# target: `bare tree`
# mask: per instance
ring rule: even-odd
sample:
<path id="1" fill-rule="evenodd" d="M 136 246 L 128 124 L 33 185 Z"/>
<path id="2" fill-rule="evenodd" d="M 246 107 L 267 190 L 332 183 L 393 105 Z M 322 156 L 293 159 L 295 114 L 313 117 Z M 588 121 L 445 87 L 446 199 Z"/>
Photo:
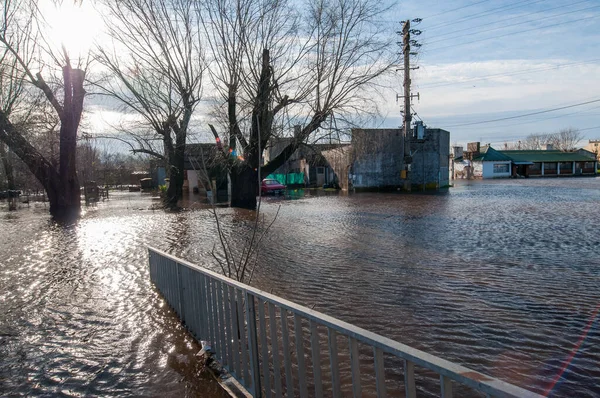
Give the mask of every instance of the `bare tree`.
<path id="1" fill-rule="evenodd" d="M 0 43 L 3 47 L 2 63 L 4 70 L 0 77 L 3 88 L 11 87 L 4 98 L 0 112 L 0 138 L 28 167 L 44 187 L 50 201 L 50 212 L 57 216 L 78 213 L 80 206 L 79 184 L 76 172 L 76 138 L 83 110 L 85 69 L 80 65 L 74 68 L 65 48 L 59 55 L 50 48 L 42 48 L 37 45 L 44 42 L 37 28 L 45 22 L 40 18 L 36 2 L 24 0 L 8 0 L 3 3 Z M 23 131 L 24 126 L 15 121 L 21 116 L 18 111 L 29 112 L 17 108 L 19 100 L 24 93 L 26 83 L 42 93 L 60 122 L 59 133 L 59 156 L 58 167 L 45 157 L 42 152 L 27 139 Z M 60 77 L 53 76 L 50 83 L 43 77 L 41 72 L 33 72 L 43 68 L 52 69 L 51 65 L 44 63 L 41 54 L 51 58 L 60 68 Z"/>
<path id="2" fill-rule="evenodd" d="M 138 115 L 138 121 L 124 125 L 134 153 L 145 153 L 166 161 L 170 183 L 167 193 L 166 204 L 174 208 L 182 195 L 184 176 L 184 154 L 187 134 L 192 114 L 201 97 L 202 77 L 205 66 L 196 23 L 192 0 L 106 0 L 105 4 L 110 12 L 105 19 L 110 34 L 115 44 L 114 48 L 98 47 L 97 60 L 110 71 L 106 78 L 97 84 L 103 94 L 116 99 L 126 111 Z M 156 148 L 157 137 L 161 141 L 163 149 Z"/>
<path id="3" fill-rule="evenodd" d="M 562 129 L 555 133 L 549 136 L 549 141 L 553 146 L 554 148 L 564 152 L 568 151 L 572 151 L 576 149 L 577 145 L 583 138 L 583 136 L 579 130 L 571 127 Z"/>
<path id="4" fill-rule="evenodd" d="M 9 50 L 5 48 L 0 59 L 0 108 L 4 114 L 9 115 L 13 114 L 13 109 L 18 108 L 23 98 L 23 86 L 22 81 L 25 75 L 20 71 L 17 58 L 12 55 Z M 10 190 L 16 190 L 13 167 L 10 151 L 3 142 L 0 142 L 0 156 L 4 170 L 4 174 L 7 182 L 7 188 Z"/>
<path id="5" fill-rule="evenodd" d="M 537 133 L 531 134 L 516 143 L 504 143 L 504 149 L 527 150 L 545 150 L 549 144 L 553 149 L 563 151 L 571 151 L 576 149 L 577 145 L 583 138 L 583 136 L 579 130 L 574 128 L 566 128 L 554 133 Z"/>
<path id="6" fill-rule="evenodd" d="M 525 150 L 540 150 L 545 149 L 546 144 L 548 144 L 550 138 L 549 134 L 541 133 L 535 133 L 529 135 L 523 139 L 520 143 L 520 149 Z"/>
<path id="7" fill-rule="evenodd" d="M 301 128 L 281 153 L 262 167 L 261 177 L 268 175 L 279 167 L 328 120 L 341 119 L 346 114 L 364 112 L 374 95 L 373 88 L 378 77 L 391 70 L 396 60 L 390 41 L 390 35 L 383 33 L 377 20 L 385 10 L 381 2 L 370 0 L 307 0 L 303 3 L 290 0 L 269 1 L 237 0 L 208 0 L 199 4 L 198 10 L 210 48 L 213 61 L 209 70 L 219 100 L 226 105 L 222 111 L 226 133 L 223 141 L 215 127 L 210 126 L 216 138 L 221 142 L 227 142 L 231 155 L 228 161 L 231 172 L 232 190 L 232 206 L 255 209 L 258 189 L 258 167 L 262 157 L 257 148 L 265 148 L 272 137 L 292 130 L 293 125 L 302 124 Z"/>

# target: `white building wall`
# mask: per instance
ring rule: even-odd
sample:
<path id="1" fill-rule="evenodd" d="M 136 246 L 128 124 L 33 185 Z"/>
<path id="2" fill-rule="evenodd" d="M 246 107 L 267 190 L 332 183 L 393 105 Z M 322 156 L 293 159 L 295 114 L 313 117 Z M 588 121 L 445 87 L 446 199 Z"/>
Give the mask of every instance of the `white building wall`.
<path id="1" fill-rule="evenodd" d="M 493 162 L 489 161 L 487 162 L 480 162 L 484 164 L 483 165 L 482 175 L 484 179 L 499 178 L 506 178 L 511 176 L 511 161 Z M 494 165 L 508 165 L 508 172 L 504 173 L 494 173 Z"/>

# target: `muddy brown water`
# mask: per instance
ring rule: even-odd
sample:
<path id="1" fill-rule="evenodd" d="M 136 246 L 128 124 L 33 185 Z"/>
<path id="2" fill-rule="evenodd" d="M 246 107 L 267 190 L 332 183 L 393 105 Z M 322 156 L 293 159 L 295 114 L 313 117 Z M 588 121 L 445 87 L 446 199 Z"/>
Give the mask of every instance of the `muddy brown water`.
<path id="1" fill-rule="evenodd" d="M 293 192 L 294 200 L 267 197 L 261 208 L 269 220 L 281 205 L 278 218 L 263 244 L 253 285 L 283 297 L 454 362 L 552 397 L 600 397 L 600 240 L 600 178 L 459 182 L 446 195 L 352 194 Z M 224 396 L 217 385 L 200 369 L 195 355 L 200 349 L 179 324 L 149 281 L 146 245 L 151 245 L 217 271 L 209 253 L 216 241 L 213 217 L 203 208 L 174 213 L 152 210 L 156 200 L 141 193 L 114 193 L 110 200 L 89 208 L 78 222 L 67 226 L 54 224 L 41 202 L 12 212 L 0 201 L 0 395 L 129 396 Z M 226 233 L 235 245 L 241 245 L 240 235 L 249 230 L 253 217 L 252 211 L 219 209 Z"/>

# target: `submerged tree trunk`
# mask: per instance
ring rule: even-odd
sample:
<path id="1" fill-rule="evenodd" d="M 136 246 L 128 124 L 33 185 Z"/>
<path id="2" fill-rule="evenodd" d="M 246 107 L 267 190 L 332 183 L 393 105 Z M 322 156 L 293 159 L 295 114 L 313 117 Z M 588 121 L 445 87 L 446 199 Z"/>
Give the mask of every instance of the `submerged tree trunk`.
<path id="1" fill-rule="evenodd" d="M 231 206 L 234 207 L 250 209 L 255 209 L 257 204 L 256 198 L 259 190 L 257 171 L 253 169 L 244 163 L 233 168 L 231 172 L 231 183 L 232 187 L 231 194 Z"/>
<path id="2" fill-rule="evenodd" d="M 7 182 L 7 190 L 15 190 L 16 186 L 14 176 L 14 172 L 12 162 L 10 158 L 9 159 L 10 154 L 3 142 L 0 142 L 0 157 L 2 160 L 3 167 Z"/>
<path id="3" fill-rule="evenodd" d="M 184 166 L 185 144 L 186 136 L 185 132 L 181 132 L 176 135 L 175 145 L 169 133 L 165 134 L 164 139 L 165 149 L 165 153 L 167 156 L 167 175 L 169 179 L 169 184 L 165 201 L 165 205 L 172 209 L 176 208 L 183 195 L 184 173 Z"/>
<path id="4" fill-rule="evenodd" d="M 272 120 L 272 113 L 270 107 L 273 89 L 271 85 L 272 71 L 270 64 L 270 56 L 268 50 L 264 48 L 262 56 L 261 74 L 258 84 L 252 112 L 251 128 L 249 140 L 246 150 L 246 158 L 244 163 L 234 167 L 232 171 L 231 183 L 232 187 L 232 195 L 231 206 L 251 209 L 255 209 L 257 204 L 256 197 L 258 193 L 258 167 L 261 160 L 262 151 L 264 144 L 270 136 Z"/>
<path id="5" fill-rule="evenodd" d="M 63 191 L 62 197 L 55 205 L 56 210 L 59 213 L 79 212 L 81 204 L 80 193 L 80 185 L 78 179 L 76 168 L 77 142 L 77 134 L 83 108 L 83 101 L 85 93 L 83 88 L 84 74 L 83 70 L 72 69 L 69 65 L 63 68 L 63 76 L 65 87 L 65 94 L 63 112 L 60 116 L 61 121 L 60 134 L 60 151 L 59 164 L 60 186 Z"/>

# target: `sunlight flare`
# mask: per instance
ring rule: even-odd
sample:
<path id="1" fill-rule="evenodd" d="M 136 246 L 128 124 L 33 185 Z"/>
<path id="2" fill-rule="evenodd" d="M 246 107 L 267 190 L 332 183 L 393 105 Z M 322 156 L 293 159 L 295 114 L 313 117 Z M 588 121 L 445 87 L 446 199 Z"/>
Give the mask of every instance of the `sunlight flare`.
<path id="1" fill-rule="evenodd" d="M 57 3 L 46 0 L 41 3 L 39 7 L 46 26 L 43 28 L 47 40 L 54 48 L 59 49 L 64 46 L 68 52 L 74 55 L 85 56 L 89 51 L 102 33 L 104 24 L 100 15 L 90 2 L 76 2 L 68 1 Z"/>

